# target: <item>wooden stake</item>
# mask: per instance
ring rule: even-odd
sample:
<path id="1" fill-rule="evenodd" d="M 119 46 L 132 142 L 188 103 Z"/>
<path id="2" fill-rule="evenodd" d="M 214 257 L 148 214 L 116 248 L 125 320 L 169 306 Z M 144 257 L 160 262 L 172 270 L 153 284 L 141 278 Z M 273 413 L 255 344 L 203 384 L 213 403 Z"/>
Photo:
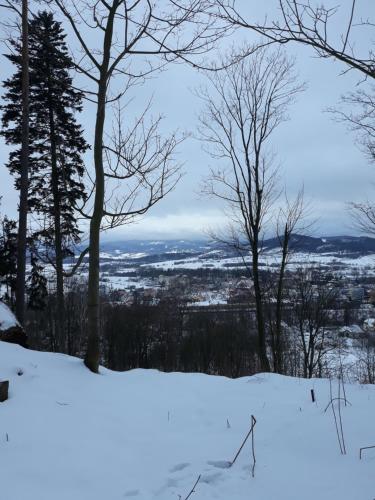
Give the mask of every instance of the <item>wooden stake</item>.
<path id="1" fill-rule="evenodd" d="M 7 400 L 8 399 L 9 381 L 0 381 L 0 402 L 3 402 Z"/>

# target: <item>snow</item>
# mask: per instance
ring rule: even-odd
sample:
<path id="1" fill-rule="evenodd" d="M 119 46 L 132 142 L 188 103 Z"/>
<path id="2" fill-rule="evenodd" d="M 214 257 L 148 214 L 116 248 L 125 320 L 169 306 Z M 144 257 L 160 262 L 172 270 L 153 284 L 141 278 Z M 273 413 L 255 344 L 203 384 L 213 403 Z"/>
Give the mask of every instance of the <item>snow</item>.
<path id="1" fill-rule="evenodd" d="M 295 252 L 290 255 L 288 268 L 292 270 L 307 264 L 312 265 L 331 266 L 337 264 L 342 266 L 346 269 L 362 271 L 366 268 L 367 275 L 373 275 L 372 269 L 375 264 L 375 254 L 368 255 L 359 257 L 355 259 L 343 256 L 338 257 L 329 253 L 312 254 L 301 252 Z M 142 264 L 141 267 L 152 267 L 164 270 L 179 269 L 197 269 L 201 268 L 230 269 L 237 269 L 246 266 L 249 262 L 249 258 L 235 257 L 230 257 L 218 258 L 220 254 L 213 255 L 207 258 L 206 256 L 213 253 L 209 252 L 198 257 L 190 257 L 178 260 L 169 260 L 148 264 Z M 277 249 L 262 253 L 259 266 L 267 268 L 271 268 L 280 262 L 280 253 Z"/>
<path id="2" fill-rule="evenodd" d="M 125 252 L 121 253 L 119 250 L 115 250 L 115 255 L 113 255 L 113 253 L 104 252 L 100 252 L 100 258 L 104 258 L 114 260 L 123 260 L 140 259 L 145 257 L 149 254 L 141 252 Z"/>
<path id="3" fill-rule="evenodd" d="M 367 450 L 359 461 L 359 447 L 374 444 L 375 386 L 346 385 L 346 395 L 351 405 L 341 407 L 347 455 L 340 454 L 331 410 L 323 412 L 329 401 L 329 383 L 325 380 L 308 380 L 265 374 L 235 380 L 200 374 L 163 373 L 153 370 L 134 370 L 117 374 L 101 367 L 101 375 L 90 374 L 79 359 L 64 355 L 29 351 L 17 346 L 0 342 L 0 379 L 10 380 L 10 400 L 0 404 L 0 448 L 1 500 L 125 500 L 172 500 L 185 499 L 200 474 L 200 480 L 189 500 L 339 500 L 372 499 L 375 494 L 375 450 Z M 252 413 L 256 417 L 255 436 L 256 467 L 254 479 L 251 475 L 252 456 L 250 442 L 246 444 L 234 466 L 226 469 L 225 464 L 233 458 L 249 428 Z M 318 401 L 314 405 L 309 398 L 313 387 Z M 334 381 L 333 388 L 336 394 L 337 385 Z"/>
<path id="4" fill-rule="evenodd" d="M 4 331 L 12 327 L 17 326 L 18 326 L 18 322 L 16 318 L 10 309 L 4 303 L 0 301 L 0 330 Z"/>
<path id="5" fill-rule="evenodd" d="M 154 284 L 149 282 L 149 280 L 145 279 L 141 279 L 124 276 L 115 276 L 107 275 L 101 277 L 101 284 L 105 285 L 112 289 L 127 290 L 132 288 L 136 289 L 145 288 L 153 288 Z"/>
<path id="6" fill-rule="evenodd" d="M 375 318 L 369 318 L 364 321 L 363 325 L 366 331 L 367 330 L 371 330 L 369 331 L 375 330 Z"/>

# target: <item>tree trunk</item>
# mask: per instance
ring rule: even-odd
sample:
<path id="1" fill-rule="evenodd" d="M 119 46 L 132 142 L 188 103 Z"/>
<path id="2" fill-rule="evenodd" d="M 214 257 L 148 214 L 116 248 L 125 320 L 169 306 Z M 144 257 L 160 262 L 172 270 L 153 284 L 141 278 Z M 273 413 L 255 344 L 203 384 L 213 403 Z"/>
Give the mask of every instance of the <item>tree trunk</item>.
<path id="1" fill-rule="evenodd" d="M 88 343 L 84 363 L 93 373 L 98 373 L 100 357 L 99 338 L 100 301 L 99 292 L 100 251 L 100 228 L 103 215 L 104 195 L 104 171 L 102 153 L 102 144 L 104 128 L 105 114 L 105 84 L 104 89 L 100 86 L 98 94 L 98 105 L 95 130 L 94 158 L 96 177 L 94 209 L 90 224 L 89 263 L 88 294 Z"/>
<path id="2" fill-rule="evenodd" d="M 289 246 L 289 235 L 287 230 L 287 226 L 285 226 L 282 249 L 282 257 L 280 267 L 278 283 L 276 303 L 276 319 L 275 336 L 273 348 L 274 373 L 282 373 L 283 369 L 283 358 L 281 336 L 282 338 L 282 322 L 283 302 L 284 280 L 286 266 Z"/>
<path id="3" fill-rule="evenodd" d="M 22 138 L 21 153 L 20 186 L 19 215 L 18 226 L 17 259 L 16 294 L 16 316 L 21 325 L 24 326 L 25 312 L 25 294 L 26 272 L 27 236 L 28 191 L 28 174 L 29 152 L 29 68 L 28 33 L 28 4 L 27 0 L 22 0 Z"/>
<path id="4" fill-rule="evenodd" d="M 63 267 L 62 237 L 61 230 L 61 203 L 59 185 L 59 177 L 57 163 L 57 149 L 54 117 L 51 99 L 51 95 L 49 95 L 49 115 L 50 137 L 51 163 L 51 172 L 52 188 L 54 211 L 54 242 L 55 260 L 56 282 L 56 297 L 57 301 L 55 315 L 56 326 L 55 331 L 58 350 L 65 352 L 63 335 L 64 329 L 64 290 Z M 49 94 L 51 92 L 49 87 Z"/>
<path id="5" fill-rule="evenodd" d="M 99 369 L 100 355 L 100 340 L 99 336 L 100 320 L 99 272 L 100 270 L 100 231 L 104 208 L 104 202 L 105 184 L 103 160 L 103 140 L 105 117 L 107 82 L 113 31 L 114 17 L 118 4 L 114 1 L 108 17 L 103 46 L 103 58 L 100 70 L 100 78 L 98 86 L 97 101 L 97 109 L 95 129 L 94 152 L 95 176 L 95 197 L 93 213 L 90 224 L 89 263 L 88 292 L 88 343 L 84 363 L 93 373 L 98 373 Z"/>
<path id="6" fill-rule="evenodd" d="M 270 365 L 267 354 L 266 342 L 265 333 L 265 325 L 263 309 L 263 304 L 260 281 L 259 274 L 259 257 L 258 252 L 257 245 L 256 243 L 256 248 L 253 249 L 252 256 L 252 266 L 253 272 L 254 288 L 256 307 L 257 326 L 258 332 L 258 340 L 259 358 L 262 372 L 270 372 Z"/>

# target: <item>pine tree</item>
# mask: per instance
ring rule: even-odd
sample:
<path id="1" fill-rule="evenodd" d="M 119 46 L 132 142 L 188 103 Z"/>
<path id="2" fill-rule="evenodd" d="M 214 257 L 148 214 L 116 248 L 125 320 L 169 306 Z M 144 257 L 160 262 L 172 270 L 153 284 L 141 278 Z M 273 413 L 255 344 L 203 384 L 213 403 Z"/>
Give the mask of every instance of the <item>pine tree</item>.
<path id="1" fill-rule="evenodd" d="M 35 236 L 40 240 L 39 249 L 44 248 L 44 258 L 53 264 L 56 271 L 56 290 L 57 296 L 56 329 L 57 339 L 62 349 L 62 327 L 64 316 L 64 283 L 63 262 L 66 257 L 72 254 L 72 246 L 79 242 L 80 234 L 75 215 L 75 206 L 86 197 L 83 183 L 84 165 L 82 155 L 88 148 L 81 126 L 77 123 L 75 115 L 82 110 L 83 93 L 74 88 L 70 72 L 74 66 L 68 52 L 63 31 L 60 23 L 54 20 L 52 13 L 44 11 L 39 13 L 30 21 L 29 30 L 30 108 L 29 206 L 29 210 L 38 216 L 40 227 Z M 15 40 L 14 45 L 15 53 L 6 57 L 17 67 L 14 76 L 4 82 L 6 104 L 1 106 L 3 129 L 2 134 L 9 145 L 21 145 L 21 134 L 20 111 L 22 105 L 21 98 L 21 44 Z M 18 148 L 11 152 L 7 166 L 16 179 L 16 187 L 19 188 L 20 157 L 22 149 Z"/>
<path id="2" fill-rule="evenodd" d="M 48 291 L 47 290 L 47 279 L 43 273 L 43 268 L 40 262 L 36 256 L 33 253 L 31 256 L 31 272 L 28 278 L 28 287 L 27 285 L 28 293 L 28 308 L 35 310 L 42 310 L 46 308 L 47 302 Z"/>
<path id="3" fill-rule="evenodd" d="M 4 291 L 2 298 L 4 300 L 13 308 L 15 304 L 16 280 L 17 258 L 17 225 L 16 221 L 9 219 L 5 216 L 0 223 L 1 232 L 0 235 L 0 284 Z"/>

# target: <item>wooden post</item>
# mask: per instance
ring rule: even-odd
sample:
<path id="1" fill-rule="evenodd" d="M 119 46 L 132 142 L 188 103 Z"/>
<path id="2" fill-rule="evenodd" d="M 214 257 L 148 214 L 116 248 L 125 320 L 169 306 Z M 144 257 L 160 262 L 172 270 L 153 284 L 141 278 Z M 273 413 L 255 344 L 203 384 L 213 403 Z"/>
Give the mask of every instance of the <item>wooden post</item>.
<path id="1" fill-rule="evenodd" d="M 0 402 L 3 402 L 7 400 L 8 398 L 9 381 L 0 381 Z"/>
<path id="2" fill-rule="evenodd" d="M 315 393 L 313 389 L 311 389 L 311 397 L 313 404 L 315 401 Z"/>

